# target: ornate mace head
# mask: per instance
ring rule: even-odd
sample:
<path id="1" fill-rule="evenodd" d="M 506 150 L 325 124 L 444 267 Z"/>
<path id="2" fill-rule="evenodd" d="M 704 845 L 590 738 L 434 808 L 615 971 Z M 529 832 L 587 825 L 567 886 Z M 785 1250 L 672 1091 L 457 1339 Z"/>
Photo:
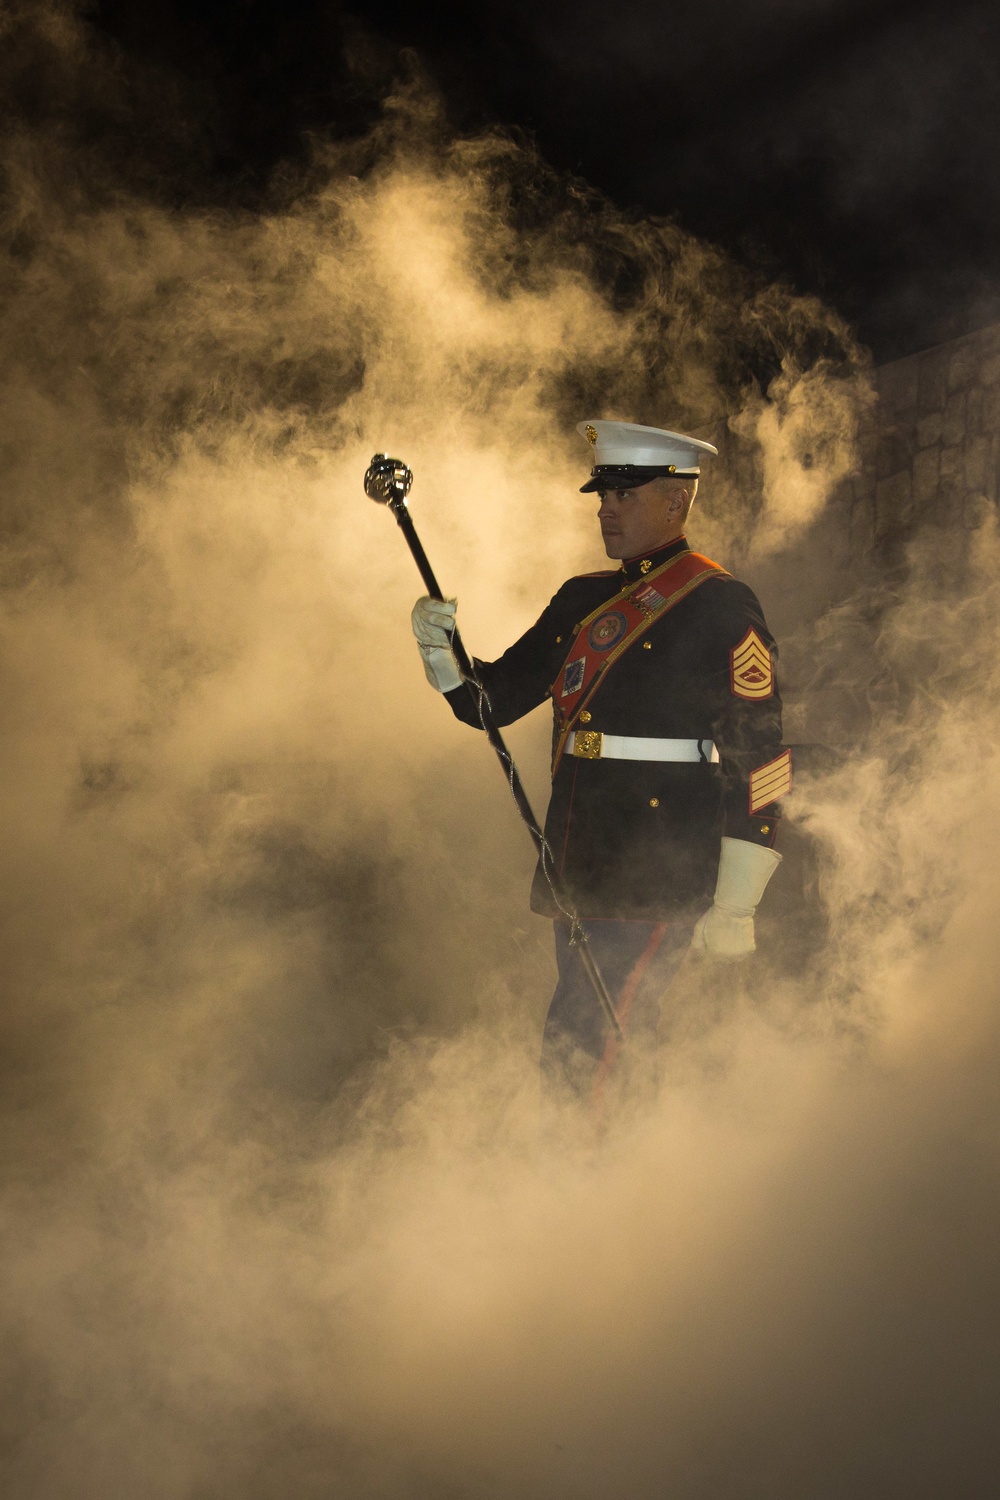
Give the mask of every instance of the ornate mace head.
<path id="1" fill-rule="evenodd" d="M 412 471 L 400 460 L 383 454 L 374 454 L 364 478 L 364 489 L 369 498 L 378 503 L 391 506 L 402 504 L 412 485 L 413 479 Z"/>

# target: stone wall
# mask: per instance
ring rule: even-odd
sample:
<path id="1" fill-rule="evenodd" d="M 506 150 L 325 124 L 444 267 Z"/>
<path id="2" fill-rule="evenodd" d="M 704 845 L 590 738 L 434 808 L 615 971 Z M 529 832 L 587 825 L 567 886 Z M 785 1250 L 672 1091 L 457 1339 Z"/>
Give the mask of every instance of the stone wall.
<path id="1" fill-rule="evenodd" d="M 1000 325 L 879 367 L 873 373 L 876 395 L 861 442 L 856 475 L 838 488 L 816 520 L 774 553 L 752 556 L 740 567 L 740 537 L 730 518 L 744 516 L 750 535 L 763 481 L 757 448 L 720 426 L 718 475 L 709 497 L 718 490 L 729 529 L 720 553 L 757 592 L 781 648 L 781 670 L 788 739 L 854 751 L 876 722 L 884 728 L 887 703 L 904 703 L 915 686 L 883 637 L 886 615 L 900 601 L 900 588 L 912 567 L 920 567 L 922 589 L 935 589 L 950 597 L 963 588 L 972 538 L 996 506 L 1000 489 Z"/>
<path id="2" fill-rule="evenodd" d="M 862 449 L 860 474 L 850 483 L 850 552 L 856 561 L 867 559 L 884 568 L 900 565 L 907 543 L 919 527 L 931 525 L 948 529 L 950 549 L 960 554 L 968 532 L 981 526 L 997 500 L 1000 453 L 1000 326 L 995 326 L 878 368 L 874 373 L 878 400 Z"/>

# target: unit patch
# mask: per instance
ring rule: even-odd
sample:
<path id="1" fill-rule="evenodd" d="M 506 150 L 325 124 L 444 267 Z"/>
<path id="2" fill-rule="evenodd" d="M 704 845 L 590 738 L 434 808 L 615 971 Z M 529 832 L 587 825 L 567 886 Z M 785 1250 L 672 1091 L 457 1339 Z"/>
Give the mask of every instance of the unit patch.
<path id="1" fill-rule="evenodd" d="M 613 611 L 599 617 L 590 627 L 588 634 L 588 643 L 593 651 L 603 652 L 609 650 L 624 636 L 628 628 L 628 621 L 625 615 L 617 611 Z"/>
<path id="2" fill-rule="evenodd" d="M 749 810 L 752 815 L 790 792 L 792 778 L 790 749 L 786 749 L 776 758 L 753 772 L 750 778 L 749 789 Z"/>
<path id="3" fill-rule="evenodd" d="M 563 682 L 560 692 L 560 697 L 567 697 L 577 692 L 583 683 L 586 661 L 586 657 L 579 657 L 568 663 L 565 668 L 563 676 Z"/>
<path id="4" fill-rule="evenodd" d="M 770 652 L 755 630 L 751 628 L 730 654 L 731 688 L 734 695 L 751 700 L 763 699 L 772 695 L 774 683 Z"/>

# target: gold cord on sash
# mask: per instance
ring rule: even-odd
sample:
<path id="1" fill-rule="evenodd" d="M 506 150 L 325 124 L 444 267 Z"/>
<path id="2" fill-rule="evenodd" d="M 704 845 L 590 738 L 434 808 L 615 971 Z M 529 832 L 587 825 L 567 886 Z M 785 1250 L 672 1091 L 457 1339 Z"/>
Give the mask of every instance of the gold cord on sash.
<path id="1" fill-rule="evenodd" d="M 703 555 L 688 551 L 670 559 L 638 580 L 627 585 L 615 595 L 598 606 L 577 626 L 569 649 L 550 690 L 558 716 L 557 686 L 581 639 L 594 621 L 621 605 L 640 613 L 640 617 L 595 668 L 588 683 L 585 678 L 580 699 L 561 726 L 553 757 L 552 775 L 557 771 L 569 734 L 601 685 L 606 679 L 608 671 L 647 630 L 700 584 L 715 576 L 730 576 L 724 569 Z M 682 580 L 672 593 L 665 596 L 661 605 L 644 612 L 633 596 L 646 593 L 654 582 L 683 563 L 687 565 L 679 569 Z M 696 571 L 689 572 L 693 562 Z"/>

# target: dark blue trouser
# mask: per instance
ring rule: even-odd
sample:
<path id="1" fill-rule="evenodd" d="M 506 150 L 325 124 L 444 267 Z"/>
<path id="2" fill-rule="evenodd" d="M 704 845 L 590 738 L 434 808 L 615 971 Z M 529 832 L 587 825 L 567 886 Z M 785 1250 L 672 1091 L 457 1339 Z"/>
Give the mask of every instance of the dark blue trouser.
<path id="1" fill-rule="evenodd" d="M 695 920 L 661 922 L 610 920 L 587 920 L 584 925 L 591 951 L 607 987 L 628 1041 L 645 1052 L 651 1051 L 656 1041 L 661 1001 L 689 946 Z M 579 956 L 579 949 L 570 943 L 570 923 L 558 920 L 554 925 L 558 971 L 558 980 L 545 1023 L 542 1048 L 542 1073 L 547 1086 L 556 1090 L 567 1087 L 582 1098 L 593 1093 L 615 1061 L 617 1048 L 609 1044 L 610 1032 Z"/>

